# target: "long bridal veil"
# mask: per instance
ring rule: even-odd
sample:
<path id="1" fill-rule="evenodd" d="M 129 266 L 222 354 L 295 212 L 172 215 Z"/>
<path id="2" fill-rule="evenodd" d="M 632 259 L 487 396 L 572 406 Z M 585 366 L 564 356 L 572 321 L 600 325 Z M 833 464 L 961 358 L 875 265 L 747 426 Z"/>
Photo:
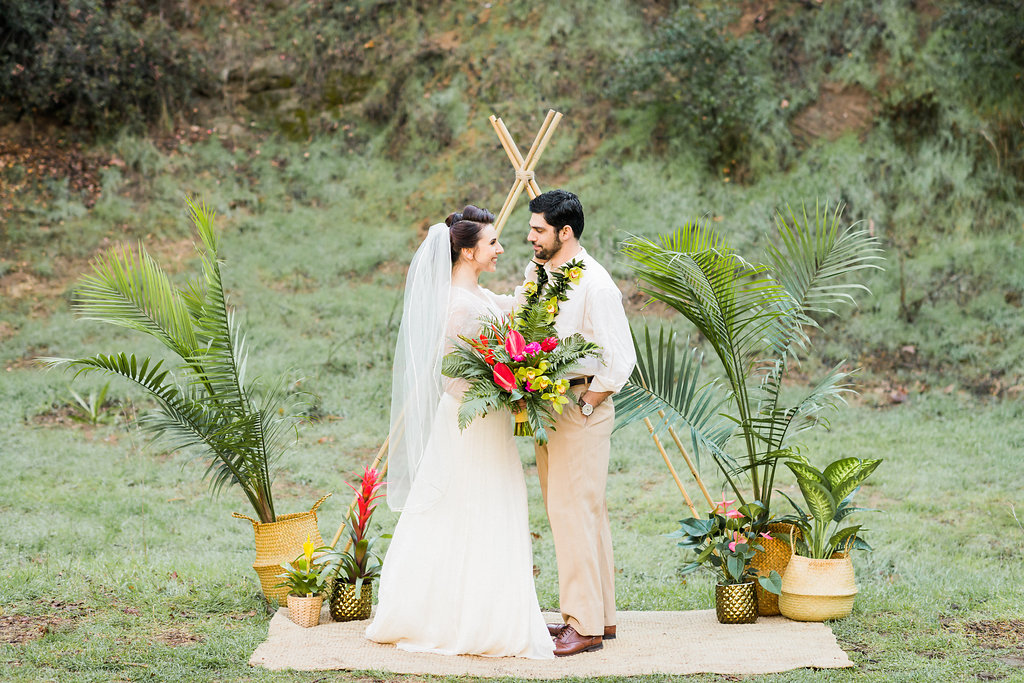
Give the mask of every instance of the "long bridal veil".
<path id="1" fill-rule="evenodd" d="M 442 391 L 441 367 L 448 302 L 451 286 L 451 266 L 449 228 L 443 223 L 430 226 L 427 236 L 414 255 L 407 276 L 403 309 L 394 359 L 389 447 L 387 502 L 393 510 L 405 509 L 411 488 L 427 443 Z M 416 499 L 421 503 L 429 502 L 437 496 L 425 495 Z"/>

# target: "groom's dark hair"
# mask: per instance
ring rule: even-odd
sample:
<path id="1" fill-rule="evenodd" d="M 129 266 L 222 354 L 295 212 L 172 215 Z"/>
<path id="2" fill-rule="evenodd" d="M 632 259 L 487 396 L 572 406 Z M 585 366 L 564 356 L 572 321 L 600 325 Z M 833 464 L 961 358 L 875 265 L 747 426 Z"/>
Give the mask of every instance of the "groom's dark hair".
<path id="1" fill-rule="evenodd" d="M 566 225 L 570 226 L 576 239 L 580 238 L 584 229 L 584 214 L 582 205 L 578 197 L 573 193 L 560 189 L 556 189 L 539 195 L 530 201 L 529 206 L 530 213 L 543 214 L 545 221 L 559 230 Z"/>

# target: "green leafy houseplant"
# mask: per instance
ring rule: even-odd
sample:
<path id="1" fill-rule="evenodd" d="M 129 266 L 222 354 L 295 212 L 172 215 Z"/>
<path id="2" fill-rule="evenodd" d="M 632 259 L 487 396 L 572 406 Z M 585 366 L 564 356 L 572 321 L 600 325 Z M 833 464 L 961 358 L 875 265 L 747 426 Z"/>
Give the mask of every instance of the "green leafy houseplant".
<path id="1" fill-rule="evenodd" d="M 378 577 L 383 567 L 381 560 L 373 552 L 374 545 L 381 539 L 391 538 L 390 534 L 384 534 L 378 537 L 368 537 L 367 532 L 372 515 L 376 508 L 375 501 L 386 495 L 381 491 L 385 485 L 380 472 L 368 466 L 364 471 L 359 489 L 349 484 L 357 496 L 349 513 L 347 526 L 349 541 L 345 549 L 331 548 L 314 561 L 325 566 L 324 574 L 336 577 L 338 581 L 354 585 L 356 599 L 360 597 L 363 584 Z"/>
<path id="2" fill-rule="evenodd" d="M 781 591 L 781 576 L 774 570 L 767 576 L 758 576 L 757 571 L 749 565 L 757 550 L 764 550 L 758 542 L 759 537 L 771 538 L 767 533 L 754 531 L 766 522 L 767 510 L 756 502 L 743 505 L 736 509 L 731 509 L 735 501 L 722 499 L 706 519 L 690 518 L 680 520 L 680 529 L 667 536 L 681 539 L 678 545 L 695 553 L 695 559 L 681 570 L 684 575 L 703 568 L 711 572 L 716 578 L 718 585 L 730 585 L 746 583 L 756 580 L 767 591 L 777 594 Z"/>
<path id="3" fill-rule="evenodd" d="M 817 208 L 811 218 L 806 211 L 777 216 L 779 244 L 769 242 L 761 265 L 743 259 L 706 222 L 694 222 L 656 240 L 632 236 L 623 246 L 643 292 L 675 309 L 694 325 L 719 360 L 728 390 L 722 413 L 732 426 L 715 419 L 709 406 L 719 405 L 716 383 L 698 382 L 700 357 L 697 353 L 683 353 L 676 368 L 673 335 L 660 335 L 655 353 L 648 331 L 646 352 L 637 345 L 638 367 L 616 400 L 617 428 L 660 414 L 659 429 L 682 425 L 690 431 L 696 455 L 709 454 L 742 506 L 756 500 L 769 512 L 779 456 L 798 432 L 826 422 L 821 415 L 828 408 L 836 409 L 851 389 L 849 373 L 840 361 L 801 398 L 787 407 L 780 399 L 787 372 L 811 346 L 810 330 L 821 326 L 816 317 L 834 315 L 841 305 L 856 303 L 852 295 L 867 288 L 851 276 L 878 265 L 880 248 L 877 239 L 855 225 L 840 228 L 841 204 L 831 212 Z M 737 479 L 741 474 L 749 477 L 751 488 L 745 495 Z"/>
<path id="4" fill-rule="evenodd" d="M 202 276 L 181 288 L 173 286 L 168 276 L 140 244 L 136 252 L 127 247 L 112 249 L 94 260 L 92 274 L 82 277 L 74 294 L 73 308 L 78 318 L 97 321 L 138 331 L 159 340 L 175 357 L 173 369 L 164 365 L 164 361 L 123 352 L 80 358 L 39 358 L 46 367 L 77 368 L 77 374 L 98 372 L 121 377 L 146 389 L 156 401 L 158 407 L 140 420 L 141 428 L 167 440 L 170 449 L 197 448 L 211 460 L 206 472 L 215 491 L 230 483 L 240 488 L 262 522 L 277 521 L 271 489 L 272 467 L 294 439 L 288 438 L 300 421 L 299 403 L 285 393 L 282 379 L 270 384 L 246 379 L 247 353 L 244 336 L 227 303 L 222 280 L 218 239 L 213 226 L 214 213 L 188 199 L 189 214 L 201 240 Z"/>
<path id="5" fill-rule="evenodd" d="M 874 510 L 852 506 L 851 499 L 861 484 L 881 463 L 881 459 L 862 460 L 854 457 L 845 458 L 832 462 L 822 471 L 812 467 L 803 456 L 791 456 L 785 463 L 795 475 L 809 513 L 805 511 L 787 496 L 796 511 L 797 515 L 780 518 L 780 522 L 790 522 L 800 529 L 803 535 L 796 538 L 794 543 L 797 554 L 812 559 L 828 559 L 841 552 L 847 552 L 852 549 L 871 550 L 870 546 L 860 537 L 861 525 L 841 527 L 841 523 L 853 512 Z"/>
<path id="6" fill-rule="evenodd" d="M 285 579 L 275 587 L 288 587 L 290 595 L 305 597 L 315 596 L 321 593 L 325 587 L 328 577 L 328 572 L 324 570 L 324 566 L 315 562 L 314 554 L 323 553 L 331 549 L 326 546 L 316 548 L 308 535 L 303 547 L 303 553 L 290 563 L 282 563 L 281 567 L 286 571 L 278 577 Z"/>

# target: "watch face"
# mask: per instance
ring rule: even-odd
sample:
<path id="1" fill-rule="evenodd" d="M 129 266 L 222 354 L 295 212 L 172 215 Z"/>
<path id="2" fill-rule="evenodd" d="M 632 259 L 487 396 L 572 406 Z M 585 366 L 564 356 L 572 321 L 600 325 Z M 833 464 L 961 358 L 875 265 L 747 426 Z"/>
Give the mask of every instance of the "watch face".
<path id="1" fill-rule="evenodd" d="M 593 412 L 594 408 L 593 405 L 584 403 L 581 408 L 581 411 L 584 416 L 590 416 Z"/>

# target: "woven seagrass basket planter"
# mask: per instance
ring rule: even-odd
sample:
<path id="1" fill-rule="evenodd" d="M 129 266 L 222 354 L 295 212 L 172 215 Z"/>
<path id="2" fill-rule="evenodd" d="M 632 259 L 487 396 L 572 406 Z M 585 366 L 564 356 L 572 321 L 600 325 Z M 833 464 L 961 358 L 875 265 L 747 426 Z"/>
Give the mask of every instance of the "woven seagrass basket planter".
<path id="1" fill-rule="evenodd" d="M 724 585 L 718 584 L 715 588 L 716 617 L 721 624 L 742 624 L 755 623 L 758 617 L 757 602 L 753 581 L 741 584 Z"/>
<path id="2" fill-rule="evenodd" d="M 323 596 L 319 594 L 312 596 L 299 596 L 288 594 L 286 601 L 290 619 L 299 626 L 307 628 L 319 625 L 321 611 L 323 603 Z"/>
<path id="3" fill-rule="evenodd" d="M 782 538 L 782 534 L 788 534 L 792 533 L 796 536 L 800 535 L 800 530 L 792 525 L 780 523 L 767 524 L 766 531 L 774 538 L 770 539 L 759 538 L 758 542 L 763 546 L 764 551 L 756 551 L 751 563 L 751 567 L 757 570 L 758 575 L 767 577 L 773 569 L 783 577 L 792 555 L 792 545 Z M 763 589 L 759 584 L 755 582 L 755 591 L 757 598 L 758 614 L 762 616 L 780 615 L 779 602 L 779 596 Z"/>
<path id="4" fill-rule="evenodd" d="M 793 554 L 784 576 L 779 604 L 781 615 L 797 621 L 820 621 L 847 617 L 851 612 L 857 591 L 852 560 L 848 555 L 837 556 L 832 559 L 812 559 Z"/>
<path id="5" fill-rule="evenodd" d="M 372 607 L 372 581 L 363 581 L 360 594 L 357 598 L 354 584 L 336 581 L 331 595 L 330 606 L 330 613 L 333 620 L 340 622 L 370 619 Z"/>
<path id="6" fill-rule="evenodd" d="M 283 581 L 279 576 L 284 571 L 281 567 L 282 562 L 290 562 L 303 553 L 303 545 L 308 535 L 315 548 L 324 545 L 318 526 L 317 508 L 332 494 L 328 493 L 316 502 L 308 512 L 280 515 L 275 522 L 263 523 L 238 513 L 233 513 L 233 517 L 250 521 L 253 527 L 255 537 L 256 557 L 253 567 L 259 578 L 264 596 L 272 606 L 285 603 L 289 588 L 285 587 L 274 587 Z"/>

